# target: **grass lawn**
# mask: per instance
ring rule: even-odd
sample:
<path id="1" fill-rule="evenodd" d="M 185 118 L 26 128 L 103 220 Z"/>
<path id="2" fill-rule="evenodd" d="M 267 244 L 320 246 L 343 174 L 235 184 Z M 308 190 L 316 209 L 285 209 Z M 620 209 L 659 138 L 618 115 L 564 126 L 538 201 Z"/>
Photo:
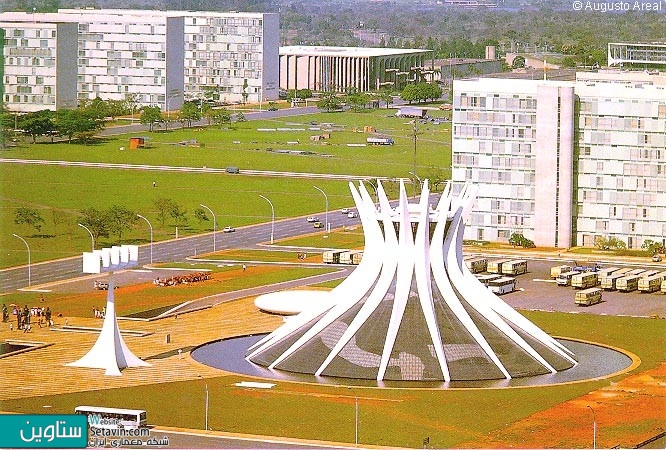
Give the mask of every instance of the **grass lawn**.
<path id="1" fill-rule="evenodd" d="M 90 236 L 78 226 L 81 209 L 92 207 L 104 210 L 113 205 L 121 205 L 145 216 L 153 224 L 155 241 L 175 237 L 176 226 L 170 218 L 162 222 L 158 220 L 154 201 L 160 198 L 174 199 L 187 213 L 190 220 L 178 230 L 180 236 L 212 230 L 212 220 L 199 223 L 192 214 L 203 202 L 215 212 L 220 228 L 229 225 L 236 227 L 270 220 L 270 209 L 260 194 L 269 198 L 275 206 L 276 219 L 318 213 L 324 210 L 321 193 L 312 188 L 314 183 L 328 194 L 329 211 L 354 205 L 346 181 L 339 181 L 262 177 L 220 174 L 161 172 L 142 170 L 31 165 L 2 163 L 0 175 L 0 228 L 8 232 L 0 234 L 0 268 L 26 264 L 26 247 L 12 232 L 22 236 L 29 243 L 32 262 L 76 255 L 90 248 Z M 191 129 L 149 134 L 151 148 L 138 150 L 125 150 L 130 135 L 111 137 L 99 144 L 90 146 L 61 143 L 25 144 L 2 152 L 4 158 L 38 159 L 195 167 L 219 167 L 236 166 L 242 169 L 329 173 L 384 177 L 408 177 L 413 168 L 412 125 L 394 117 L 384 109 L 362 113 L 323 113 L 282 119 L 245 122 L 223 130 L 214 127 L 196 131 Z M 417 170 L 421 178 L 447 174 L 451 165 L 450 124 L 434 125 L 422 125 L 418 137 Z M 133 228 L 121 236 L 113 235 L 95 242 L 97 248 L 123 243 L 148 243 L 147 223 L 139 220 Z M 364 143 L 368 134 L 352 130 L 363 125 L 374 126 L 378 132 L 391 135 L 397 143 L 392 146 L 347 147 L 346 143 Z M 13 222 L 17 207 L 37 209 L 44 221 L 40 230 Z M 322 145 L 308 139 L 321 131 L 309 130 L 311 122 L 333 122 L 344 126 Z M 331 157 L 270 153 L 266 148 L 310 151 Z M 176 143 L 194 139 L 203 147 L 181 146 Z M 304 131 L 257 131 L 261 129 L 291 128 Z M 389 195 L 396 195 L 395 186 L 389 183 L 386 187 Z"/>
<path id="2" fill-rule="evenodd" d="M 546 387 L 484 390 L 417 390 L 354 388 L 298 384 L 280 381 L 273 390 L 238 389 L 232 385 L 248 377 L 231 375 L 206 380 L 210 394 L 209 424 L 214 430 L 265 435 L 317 439 L 354 443 L 356 397 L 359 405 L 359 443 L 419 448 L 424 438 L 429 437 L 431 447 L 444 448 L 483 437 L 531 414 L 585 394 L 624 377 Z M 5 409 L 16 412 L 42 411 L 42 405 L 52 405 L 51 413 L 69 413 L 79 404 L 112 405 L 147 409 L 149 423 L 200 429 L 204 421 L 204 380 L 197 380 L 61 395 L 18 399 L 6 404 Z M 663 321 L 638 318 L 540 312 L 525 312 L 526 316 L 546 331 L 556 335 L 586 339 L 626 349 L 638 355 L 642 362 L 636 372 L 653 368 L 663 360 L 664 336 Z"/>
<path id="3" fill-rule="evenodd" d="M 358 227 L 353 229 L 349 228 L 332 230 L 331 233 L 318 233 L 302 237 L 291 239 L 280 240 L 276 245 L 284 246 L 309 247 L 319 249 L 326 249 L 330 248 L 337 249 L 363 249 L 365 242 L 362 227 Z"/>
<path id="4" fill-rule="evenodd" d="M 116 298 L 123 300 L 117 303 L 117 312 L 119 316 L 126 315 L 177 304 L 213 295 L 307 277 L 329 272 L 334 270 L 326 267 L 315 268 L 268 266 L 249 266 L 244 273 L 239 265 L 219 267 L 215 264 L 165 264 L 164 267 L 181 268 L 192 270 L 212 270 L 212 279 L 203 282 L 164 287 L 157 287 L 150 282 L 126 286 L 120 285 L 115 291 Z M 52 292 L 45 295 L 48 301 L 48 305 L 55 314 L 61 313 L 65 316 L 82 317 L 91 317 L 93 306 L 100 310 L 106 303 L 107 291 L 81 292 Z M 2 303 L 35 306 L 39 306 L 35 292 L 24 292 L 14 291 L 3 296 Z"/>

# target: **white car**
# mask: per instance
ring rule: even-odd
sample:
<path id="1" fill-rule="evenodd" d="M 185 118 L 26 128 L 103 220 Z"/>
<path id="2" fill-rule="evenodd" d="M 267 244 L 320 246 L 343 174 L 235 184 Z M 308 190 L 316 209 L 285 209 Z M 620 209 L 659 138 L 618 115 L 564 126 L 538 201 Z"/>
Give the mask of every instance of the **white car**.
<path id="1" fill-rule="evenodd" d="M 226 226 L 223 230 L 224 233 L 229 233 L 237 231 L 234 228 L 230 226 Z"/>
<path id="2" fill-rule="evenodd" d="M 347 217 L 350 218 L 356 218 L 358 217 L 358 213 L 354 211 L 350 211 L 347 213 Z"/>
<path id="3" fill-rule="evenodd" d="M 348 214 L 350 212 L 349 208 L 342 208 L 341 211 L 342 214 Z"/>
<path id="4" fill-rule="evenodd" d="M 306 221 L 310 223 L 311 223 L 319 221 L 319 218 L 318 218 L 314 216 L 310 216 L 306 218 Z"/>

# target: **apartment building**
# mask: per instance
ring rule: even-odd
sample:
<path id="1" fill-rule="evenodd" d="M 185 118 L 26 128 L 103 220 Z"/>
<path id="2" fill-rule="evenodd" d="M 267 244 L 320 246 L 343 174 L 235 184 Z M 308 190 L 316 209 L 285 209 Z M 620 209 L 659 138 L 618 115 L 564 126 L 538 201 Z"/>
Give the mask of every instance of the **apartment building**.
<path id="1" fill-rule="evenodd" d="M 595 236 L 620 238 L 630 248 L 639 248 L 645 239 L 664 241 L 666 231 L 666 77 L 644 73 L 607 72 L 596 74 L 581 74 L 568 80 L 542 80 L 507 78 L 480 78 L 454 81 L 453 152 L 453 181 L 458 182 L 471 181 L 479 185 L 479 195 L 466 229 L 466 239 L 505 241 L 515 232 L 521 233 L 539 246 L 564 247 L 575 245 L 593 245 Z"/>
<path id="2" fill-rule="evenodd" d="M 33 20 L 17 22 L 8 20 L 5 14 L 0 14 L 0 26 L 4 31 L 2 53 L 4 64 L 4 70 L 0 70 L 2 84 L 0 91 L 5 108 L 13 111 L 27 112 L 76 106 L 77 52 L 77 24 L 47 20 Z"/>
<path id="3" fill-rule="evenodd" d="M 103 17 L 123 17 L 137 23 L 148 17 L 173 20 L 180 18 L 184 21 L 182 33 L 183 62 L 180 67 L 183 85 L 180 89 L 187 101 L 205 98 L 225 102 L 258 102 L 277 99 L 279 92 L 279 15 L 274 13 L 132 10 L 117 9 L 60 9 L 59 13 L 91 18 L 91 24 Z M 140 36 L 132 36 L 132 40 L 136 40 Z"/>

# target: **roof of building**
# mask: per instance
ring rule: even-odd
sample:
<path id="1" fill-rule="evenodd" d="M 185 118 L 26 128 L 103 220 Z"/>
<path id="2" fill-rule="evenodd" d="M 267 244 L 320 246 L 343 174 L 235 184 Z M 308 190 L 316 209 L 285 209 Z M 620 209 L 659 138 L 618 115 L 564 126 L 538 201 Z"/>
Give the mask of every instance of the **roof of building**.
<path id="1" fill-rule="evenodd" d="M 279 50 L 280 55 L 326 56 L 359 57 L 373 57 L 399 55 L 407 55 L 430 52 L 429 50 L 415 49 L 381 48 L 347 47 L 319 46 L 281 46 Z"/>
<path id="2" fill-rule="evenodd" d="M 500 78 L 513 79 L 536 80 L 544 80 L 544 69 L 519 69 L 511 72 L 503 72 L 492 74 L 486 74 L 481 77 L 488 78 Z M 546 72 L 546 80 L 569 81 L 575 81 L 576 77 L 576 71 L 572 69 L 548 69 Z"/>

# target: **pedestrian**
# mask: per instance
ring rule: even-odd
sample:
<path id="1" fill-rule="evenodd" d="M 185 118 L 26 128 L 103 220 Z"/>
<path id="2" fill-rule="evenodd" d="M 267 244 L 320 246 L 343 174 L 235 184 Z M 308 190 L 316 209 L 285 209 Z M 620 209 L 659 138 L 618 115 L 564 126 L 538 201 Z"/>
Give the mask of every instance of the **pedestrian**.
<path id="1" fill-rule="evenodd" d="M 2 308 L 2 318 L 3 322 L 7 322 L 9 317 L 7 305 L 3 303 Z"/>
<path id="2" fill-rule="evenodd" d="M 44 295 L 42 294 L 40 294 L 40 302 L 44 302 L 45 300 Z"/>
<path id="3" fill-rule="evenodd" d="M 45 315 L 47 326 L 50 327 L 52 326 L 52 322 L 51 317 L 52 317 L 52 313 L 49 307 L 47 307 L 45 311 Z"/>
<path id="4" fill-rule="evenodd" d="M 152 184 L 153 188 L 155 188 L 157 184 L 156 181 L 153 181 Z"/>
<path id="5" fill-rule="evenodd" d="M 243 272 L 246 271 L 246 265 L 244 264 L 243 263 L 242 268 Z"/>

